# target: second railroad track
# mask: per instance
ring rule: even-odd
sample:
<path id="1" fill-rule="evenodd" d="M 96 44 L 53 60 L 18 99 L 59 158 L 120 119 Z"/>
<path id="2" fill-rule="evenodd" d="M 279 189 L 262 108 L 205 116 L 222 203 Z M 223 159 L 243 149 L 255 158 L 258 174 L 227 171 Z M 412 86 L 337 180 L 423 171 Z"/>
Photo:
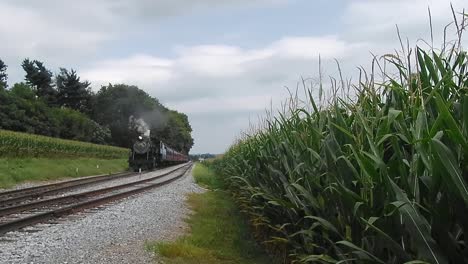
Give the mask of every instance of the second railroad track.
<path id="1" fill-rule="evenodd" d="M 39 223 L 62 217 L 85 209 L 92 208 L 136 194 L 171 182 L 183 176 L 191 167 L 190 163 L 154 176 L 138 178 L 131 181 L 82 192 L 67 194 L 67 190 L 104 181 L 100 176 L 80 180 L 68 181 L 61 185 L 48 185 L 25 189 L 26 191 L 22 193 L 21 190 L 8 192 L 0 193 L 0 235 Z M 132 176 L 136 175 L 127 173 L 114 176 L 115 179 Z M 63 194 L 53 196 L 51 194 Z"/>

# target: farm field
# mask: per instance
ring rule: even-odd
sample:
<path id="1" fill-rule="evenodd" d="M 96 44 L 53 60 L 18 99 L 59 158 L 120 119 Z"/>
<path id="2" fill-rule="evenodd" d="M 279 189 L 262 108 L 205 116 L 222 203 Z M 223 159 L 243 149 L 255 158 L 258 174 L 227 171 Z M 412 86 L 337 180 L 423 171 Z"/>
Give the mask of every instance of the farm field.
<path id="1" fill-rule="evenodd" d="M 314 89 L 304 84 L 306 101 L 297 100 L 303 96 L 293 95 L 279 114 L 266 120 L 232 146 L 217 164 L 218 172 L 227 178 L 232 192 L 244 212 L 250 215 L 251 222 L 261 236 L 261 242 L 276 250 L 281 248 L 291 261 L 324 263 L 468 263 L 468 251 L 466 245 L 468 234 L 467 216 L 468 200 L 468 57 L 466 51 L 456 44 L 450 43 L 441 50 L 420 48 L 404 49 L 397 54 L 385 55 L 373 62 L 377 66 L 370 72 L 361 71 L 360 79 L 353 84 L 339 79 L 331 85 L 331 97 L 323 98 L 322 83 Z"/>
<path id="2" fill-rule="evenodd" d="M 80 158 L 84 157 L 88 158 L 117 159 L 127 158 L 129 153 L 128 149 L 110 146 L 100 145 L 84 142 L 68 140 L 37 135 L 4 130 L 0 130 L 0 157 L 16 158 L 33 157 L 41 157 Z"/>
<path id="3" fill-rule="evenodd" d="M 28 181 L 32 181 L 55 180 L 64 178 L 88 176 L 93 175 L 115 173 L 127 170 L 128 166 L 128 149 L 109 146 L 99 145 L 83 142 L 67 140 L 4 130 L 0 130 L 0 188 L 8 188 L 20 183 Z"/>

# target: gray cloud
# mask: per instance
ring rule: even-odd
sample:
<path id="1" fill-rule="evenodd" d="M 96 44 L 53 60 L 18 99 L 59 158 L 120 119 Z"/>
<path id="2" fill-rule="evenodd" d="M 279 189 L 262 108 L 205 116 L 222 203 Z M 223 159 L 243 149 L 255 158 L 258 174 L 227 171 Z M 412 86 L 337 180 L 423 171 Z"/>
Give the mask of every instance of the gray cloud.
<path id="1" fill-rule="evenodd" d="M 44 60 L 50 68 L 67 67 L 71 66 L 79 68 L 87 63 L 89 59 L 98 56 L 105 47 L 120 37 L 129 34 L 137 28 L 141 28 L 149 22 L 157 26 L 158 20 L 173 16 L 224 7 L 245 7 L 261 5 L 273 5 L 282 3 L 288 0 L 240 0 L 236 1 L 226 0 L 102 0 L 59 1 L 54 0 L 2 0 L 0 4 L 0 16 L 4 22 L 0 24 L 0 52 L 1 57 L 10 67 L 10 79 L 21 80 L 22 73 L 19 69 L 20 61 L 27 57 Z"/>
<path id="2" fill-rule="evenodd" d="M 122 16 L 131 16 L 132 18 L 145 19 L 145 20 L 171 16 L 193 12 L 208 7 L 212 10 L 213 8 L 230 7 L 254 6 L 260 4 L 277 4 L 285 2 L 284 0 L 238 0 L 234 1 L 230 0 L 160 0 L 156 1 L 152 0 L 140 0 L 136 1 L 128 0 L 108 0 L 111 10 Z"/>
<path id="3" fill-rule="evenodd" d="M 159 20 L 174 16 L 179 16 L 196 12 L 214 12 L 222 8 L 245 8 L 269 5 L 284 4 L 288 0 L 241 0 L 237 1 L 221 0 L 166 0 L 162 1 L 140 0 L 103 0 L 61 1 L 5 0 L 0 3 L 0 16 L 5 21 L 15 21 L 8 24 L 0 24 L 0 41 L 6 45 L 0 46 L 0 56 L 11 66 L 19 63 L 22 58 L 31 57 L 44 60 L 50 68 L 79 66 L 79 72 L 83 77 L 92 81 L 94 87 L 111 82 L 125 82 L 137 85 L 169 106 L 187 113 L 194 129 L 195 144 L 194 152 L 220 152 L 226 149 L 240 131 L 249 127 L 249 120 L 253 122 L 273 103 L 276 108 L 287 94 L 286 86 L 294 90 L 301 77 L 318 77 L 318 54 L 322 57 L 324 76 L 338 76 L 338 71 L 334 58 L 339 60 L 345 76 L 355 78 L 358 65 L 368 66 L 371 60 L 371 53 L 382 54 L 391 52 L 399 47 L 394 24 L 399 24 L 403 37 L 408 36 L 413 45 L 418 38 L 429 38 L 427 8 L 429 4 L 432 10 L 435 38 L 441 40 L 443 26 L 451 21 L 450 4 L 442 0 L 387 1 L 379 0 L 365 0 L 347 1 L 344 14 L 338 14 L 336 23 L 342 23 L 341 29 L 328 35 L 296 36 L 285 35 L 260 47 L 251 48 L 215 43 L 180 47 L 174 43 L 173 57 L 135 51 L 119 57 L 110 57 L 87 64 L 82 62 L 97 56 L 119 36 L 128 35 L 143 24 L 157 27 Z M 13 79 L 20 80 L 22 72 L 10 66 L 9 73 Z M 452 0 L 457 10 L 468 6 L 465 0 Z"/>
<path id="4" fill-rule="evenodd" d="M 76 25 L 82 28 L 84 27 L 91 28 L 107 26 L 115 26 L 115 22 L 119 22 L 119 20 L 129 20 L 134 23 L 140 20 L 155 20 L 163 18 L 202 10 L 206 8 L 212 9 L 225 7 L 229 8 L 236 7 L 253 7 L 266 4 L 271 5 L 286 3 L 288 0 L 187 0 L 101 0 L 97 1 L 93 0 L 69 1 L 45 0 L 40 1 L 32 0 L 3 0 L 3 4 L 14 6 L 26 10 L 34 10 L 34 14 L 47 15 L 49 20 L 57 21 L 61 24 Z M 125 26 L 125 21 L 120 21 L 119 26 Z"/>

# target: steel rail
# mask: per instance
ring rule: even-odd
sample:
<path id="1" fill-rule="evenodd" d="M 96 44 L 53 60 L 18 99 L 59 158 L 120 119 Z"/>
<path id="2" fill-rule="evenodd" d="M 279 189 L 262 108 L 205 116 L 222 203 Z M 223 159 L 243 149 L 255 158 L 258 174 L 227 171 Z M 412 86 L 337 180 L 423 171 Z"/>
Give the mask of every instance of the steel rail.
<path id="1" fill-rule="evenodd" d="M 29 197 L 34 198 L 35 196 L 39 196 L 45 192 L 60 191 L 65 191 L 72 188 L 105 181 L 128 177 L 136 175 L 136 173 L 132 172 L 124 172 L 122 173 L 101 175 L 82 178 L 65 181 L 44 185 L 37 186 L 33 187 L 14 190 L 4 192 L 0 192 L 0 205 L 12 201 L 13 203 L 15 199 L 19 199 L 25 197 Z M 6 199 L 2 197 L 7 197 Z"/>
<path id="2" fill-rule="evenodd" d="M 10 207 L 11 206 L 22 201 L 32 200 L 42 196 L 56 194 L 65 192 L 69 190 L 82 187 L 93 184 L 114 180 L 134 176 L 139 174 L 131 171 L 112 175 L 101 175 L 67 181 L 39 186 L 28 188 L 9 191 L 0 193 L 0 208 Z M 6 196 L 11 198 L 4 199 L 6 198 L 1 198 Z"/>
<path id="3" fill-rule="evenodd" d="M 12 206 L 8 207 L 0 208 L 0 217 L 33 209 L 39 208 L 50 205 L 72 201 L 77 201 L 82 200 L 85 198 L 90 197 L 125 188 L 138 184 L 149 182 L 166 176 L 186 166 L 182 166 L 172 170 L 156 176 L 141 180 L 137 180 L 132 182 L 127 183 L 104 188 L 80 193 L 63 196 L 26 203 Z"/>
<path id="4" fill-rule="evenodd" d="M 126 191 L 78 203 L 61 208 L 40 213 L 0 224 L 0 235 L 32 225 L 43 222 L 69 215 L 85 209 L 92 208 L 136 194 L 146 191 L 150 189 L 168 184 L 184 176 L 192 166 L 190 163 L 189 165 L 177 168 L 177 170 L 185 168 L 185 170 L 176 176 L 160 182 L 154 183 Z"/>

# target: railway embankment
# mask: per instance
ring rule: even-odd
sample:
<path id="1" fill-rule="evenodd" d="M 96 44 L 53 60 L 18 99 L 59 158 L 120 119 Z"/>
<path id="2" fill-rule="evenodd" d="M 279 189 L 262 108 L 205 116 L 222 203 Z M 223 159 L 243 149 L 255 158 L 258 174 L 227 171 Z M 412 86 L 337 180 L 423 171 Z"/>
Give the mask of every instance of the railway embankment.
<path id="1" fill-rule="evenodd" d="M 195 184 L 186 166 L 178 166 L 159 170 L 142 174 L 138 180 L 142 180 L 169 174 L 155 181 L 159 182 L 169 180 L 170 183 L 149 189 L 142 193 L 97 207 L 92 208 L 67 216 L 4 234 L 0 238 L 0 263 L 146 263 L 153 263 L 155 255 L 144 249 L 147 241 L 174 239 L 185 232 L 186 224 L 184 220 L 190 212 L 185 202 L 186 194 L 204 191 L 199 186 Z M 80 193 L 96 189 L 95 185 L 88 188 L 80 187 Z M 119 179 L 118 185 L 129 181 L 129 177 Z"/>

